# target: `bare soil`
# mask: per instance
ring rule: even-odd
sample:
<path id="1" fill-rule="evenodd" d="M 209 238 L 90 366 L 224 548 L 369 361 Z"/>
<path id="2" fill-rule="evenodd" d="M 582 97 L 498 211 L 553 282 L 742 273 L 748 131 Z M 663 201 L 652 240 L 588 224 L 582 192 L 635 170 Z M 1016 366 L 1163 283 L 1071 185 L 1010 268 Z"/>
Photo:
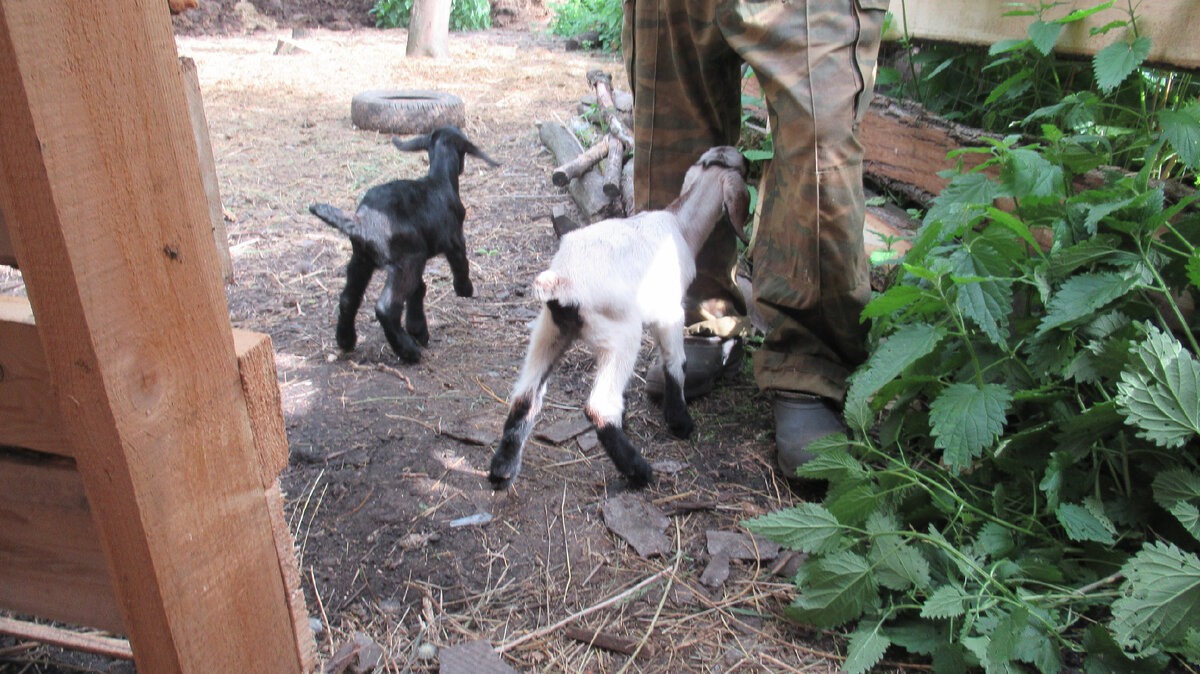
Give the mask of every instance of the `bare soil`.
<path id="1" fill-rule="evenodd" d="M 833 637 L 780 619 L 793 591 L 781 562 L 732 562 L 727 580 L 711 588 L 699 580 L 710 562 L 706 531 L 740 531 L 740 521 L 793 504 L 797 499 L 772 469 L 770 405 L 745 372 L 691 407 L 698 431 L 687 441 L 673 440 L 640 385 L 652 348 L 645 341 L 638 375 L 627 390 L 626 431 L 660 473 L 656 485 L 635 495 L 669 514 L 669 552 L 645 559 L 606 526 L 601 508 L 627 488 L 604 453 L 586 434 L 561 442 L 532 438 L 522 474 L 512 489 L 494 494 L 485 475 L 537 307 L 527 288 L 556 249 L 549 212 L 558 203 L 579 217 L 565 192 L 549 181 L 554 159 L 538 142 L 537 122 L 568 119 L 587 90 L 585 71 L 601 67 L 623 82 L 621 62 L 615 55 L 564 51 L 560 40 L 526 28 L 451 35 L 448 61 L 405 59 L 405 32 L 365 28 L 361 19 L 346 31 L 318 27 L 296 42 L 305 52 L 275 56 L 277 41 L 292 38 L 289 22 L 247 35 L 232 26 L 221 35 L 179 35 L 178 52 L 197 61 L 236 272 L 227 295 L 233 326 L 268 333 L 273 340 L 291 452 L 282 480 L 322 667 L 358 631 L 376 641 L 385 653 L 379 672 L 438 671 L 437 650 L 484 638 L 519 672 L 613 672 L 837 671 L 841 646 Z M 343 237 L 308 214 L 308 205 L 319 200 L 351 210 L 365 189 L 384 180 L 423 175 L 426 158 L 394 151 L 385 135 L 354 129 L 349 120 L 350 99 L 358 91 L 377 88 L 432 89 L 456 94 L 466 102 L 466 134 L 503 166 L 494 169 L 470 159 L 461 180 L 475 297 L 456 297 L 445 260 L 431 261 L 425 273 L 431 340 L 420 364 L 403 365 L 391 351 L 370 310 L 380 288 L 376 278 L 360 311 L 358 348 L 343 354 L 333 342 L 337 303 L 351 246 Z M 552 380 L 539 430 L 580 422 L 594 366 L 590 352 L 580 346 L 569 352 Z M 640 581 L 663 574 L 644 589 L 566 625 L 603 630 L 644 645 L 636 659 L 573 640 L 555 628 L 510 648 L 507 644 L 615 597 Z M 9 669 L 0 657 L 0 671 L 55 671 L 51 664 Z M 456 520 L 482 514 L 490 521 L 458 527 Z"/>

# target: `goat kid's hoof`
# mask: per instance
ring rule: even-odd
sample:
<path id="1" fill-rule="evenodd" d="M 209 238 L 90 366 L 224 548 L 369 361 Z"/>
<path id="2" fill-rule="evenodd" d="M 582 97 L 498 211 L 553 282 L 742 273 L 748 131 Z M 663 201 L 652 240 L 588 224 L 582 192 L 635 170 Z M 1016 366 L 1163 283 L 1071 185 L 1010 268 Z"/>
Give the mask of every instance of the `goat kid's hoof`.
<path id="1" fill-rule="evenodd" d="M 495 491 L 503 490 L 509 487 L 520 473 L 521 466 L 518 461 L 514 464 L 498 458 L 493 459 L 489 472 L 488 477 L 489 482 Z"/>
<path id="2" fill-rule="evenodd" d="M 355 349 L 357 341 L 357 334 L 353 331 L 344 332 L 339 330 L 336 334 L 336 341 L 340 349 L 347 352 L 352 351 Z"/>
<path id="3" fill-rule="evenodd" d="M 469 281 L 463 284 L 455 283 L 454 289 L 457 295 L 461 297 L 472 297 L 474 293 L 473 284 Z"/>
<path id="4" fill-rule="evenodd" d="M 633 467 L 632 472 L 624 476 L 630 489 L 637 490 L 643 489 L 655 482 L 655 477 L 653 469 L 643 460 Z"/>
<path id="5" fill-rule="evenodd" d="M 693 433 L 695 426 L 693 420 L 689 417 L 684 417 L 683 419 L 672 422 L 668 421 L 668 430 L 673 436 L 679 439 L 687 439 Z"/>
<path id="6" fill-rule="evenodd" d="M 423 347 L 427 347 L 429 343 L 430 334 L 427 328 L 421 330 L 413 331 L 409 331 L 415 342 L 416 342 Z"/>

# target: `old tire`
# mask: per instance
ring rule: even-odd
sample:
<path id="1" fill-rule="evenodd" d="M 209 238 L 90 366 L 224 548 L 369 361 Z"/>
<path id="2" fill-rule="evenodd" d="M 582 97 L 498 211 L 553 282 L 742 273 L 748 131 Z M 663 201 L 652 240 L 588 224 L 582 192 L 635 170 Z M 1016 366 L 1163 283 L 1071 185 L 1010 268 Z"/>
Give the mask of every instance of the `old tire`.
<path id="1" fill-rule="evenodd" d="M 353 96 L 351 107 L 352 123 L 358 128 L 402 135 L 427 133 L 439 127 L 449 125 L 462 126 L 464 121 L 463 102 L 456 96 L 441 92 L 417 90 L 369 90 Z"/>

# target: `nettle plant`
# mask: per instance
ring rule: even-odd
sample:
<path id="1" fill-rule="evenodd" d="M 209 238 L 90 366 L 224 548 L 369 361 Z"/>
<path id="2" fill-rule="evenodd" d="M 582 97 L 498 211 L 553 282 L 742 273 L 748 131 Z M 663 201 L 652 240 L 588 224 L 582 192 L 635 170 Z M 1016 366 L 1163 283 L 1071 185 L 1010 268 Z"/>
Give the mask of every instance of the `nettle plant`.
<path id="1" fill-rule="evenodd" d="M 886 289 L 869 304 L 862 318 L 872 321 L 872 356 L 852 377 L 844 408 L 849 433 L 820 440 L 800 475 L 830 483 L 825 498 L 744 522 L 748 530 L 809 554 L 795 577 L 797 593 L 787 615 L 800 623 L 848 630 L 847 672 L 866 672 L 893 646 L 930 659 L 935 671 L 1058 672 L 1069 666 L 1091 672 L 1162 671 L 1175 660 L 1200 664 L 1200 368 L 1193 301 L 1200 291 L 1200 220 L 1194 195 L 1173 201 L 1156 178 L 1168 158 L 1187 157 L 1194 176 L 1195 156 L 1164 150 L 1173 140 L 1160 132 L 1147 140 L 1139 172 L 1096 169 L 1111 158 L 1093 134 L 1058 116 L 1029 135 L 992 141 L 980 166 L 946 172 L 949 184 L 934 201 Z"/>

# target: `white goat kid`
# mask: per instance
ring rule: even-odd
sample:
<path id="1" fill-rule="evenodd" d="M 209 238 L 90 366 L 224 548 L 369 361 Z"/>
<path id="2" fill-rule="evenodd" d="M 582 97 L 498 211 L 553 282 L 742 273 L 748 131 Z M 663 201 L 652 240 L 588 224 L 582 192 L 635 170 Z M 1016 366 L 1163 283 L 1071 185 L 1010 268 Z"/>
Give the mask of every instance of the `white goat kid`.
<path id="1" fill-rule="evenodd" d="M 685 439 L 695 428 L 684 399 L 683 294 L 695 276 L 695 256 L 724 213 L 742 240 L 750 196 L 744 183 L 746 165 L 738 149 L 724 145 L 707 150 L 687 172 L 679 197 L 664 210 L 645 212 L 623 219 L 605 220 L 565 234 L 549 269 L 536 276 L 533 293 L 545 305 L 534 326 L 524 365 L 513 390 L 502 438 L 490 465 L 489 479 L 495 489 L 507 488 L 520 472 L 523 448 L 542 405 L 551 368 L 578 337 L 594 347 L 598 370 L 585 411 L 609 457 L 632 488 L 641 488 L 653 481 L 653 471 L 622 431 L 623 393 L 636 364 L 643 326 L 649 327 L 662 354 L 666 386 L 663 397 L 664 417 L 671 434 Z"/>

